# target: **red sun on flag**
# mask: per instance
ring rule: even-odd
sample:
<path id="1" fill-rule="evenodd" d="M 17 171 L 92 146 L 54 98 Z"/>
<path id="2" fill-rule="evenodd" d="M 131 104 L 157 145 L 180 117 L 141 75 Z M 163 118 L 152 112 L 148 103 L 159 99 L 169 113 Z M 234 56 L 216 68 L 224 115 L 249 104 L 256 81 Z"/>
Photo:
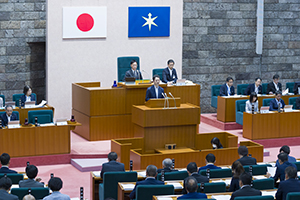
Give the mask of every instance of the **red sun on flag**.
<path id="1" fill-rule="evenodd" d="M 94 20 L 92 16 L 86 13 L 83 14 L 82 14 L 77 18 L 76 22 L 78 29 L 82 31 L 83 32 L 87 32 L 91 30 L 93 28 L 94 24 Z"/>

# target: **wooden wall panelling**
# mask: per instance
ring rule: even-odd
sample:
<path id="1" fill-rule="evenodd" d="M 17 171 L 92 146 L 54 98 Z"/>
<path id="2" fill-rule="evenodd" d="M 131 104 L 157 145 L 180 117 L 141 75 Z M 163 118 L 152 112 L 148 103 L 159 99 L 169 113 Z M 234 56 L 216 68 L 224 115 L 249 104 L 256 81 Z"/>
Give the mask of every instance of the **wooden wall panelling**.
<path id="1" fill-rule="evenodd" d="M 85 87 L 75 83 L 73 83 L 72 86 L 72 107 L 73 109 L 86 115 L 90 115 L 90 100 L 91 102 L 90 95 L 90 91 L 86 88 Z M 100 86 L 100 83 L 99 84 Z"/>
<path id="2" fill-rule="evenodd" d="M 190 103 L 195 105 L 200 106 L 200 85 L 196 84 L 194 85 L 176 86 L 167 86 L 165 90 L 165 91 L 170 97 L 169 92 L 171 92 L 174 97 L 180 97 L 181 99 L 181 103 Z"/>
<path id="3" fill-rule="evenodd" d="M 279 118 L 279 127 L 280 137 L 298 137 L 300 136 L 299 123 L 300 116 L 300 112 L 287 112 L 285 113 L 281 113 L 277 114 Z"/>
<path id="4" fill-rule="evenodd" d="M 91 139 L 90 134 L 90 117 L 74 109 L 72 109 L 72 115 L 74 115 L 76 121 L 80 122 L 81 124 L 81 126 L 76 127 L 76 128 L 73 132 L 88 140 L 90 140 Z"/>
<path id="5" fill-rule="evenodd" d="M 271 113 L 267 113 L 265 114 L 251 114 L 253 119 L 252 124 L 253 130 L 252 134 L 252 138 L 248 138 L 253 140 L 258 139 L 279 138 L 279 117 L 277 114 Z"/>

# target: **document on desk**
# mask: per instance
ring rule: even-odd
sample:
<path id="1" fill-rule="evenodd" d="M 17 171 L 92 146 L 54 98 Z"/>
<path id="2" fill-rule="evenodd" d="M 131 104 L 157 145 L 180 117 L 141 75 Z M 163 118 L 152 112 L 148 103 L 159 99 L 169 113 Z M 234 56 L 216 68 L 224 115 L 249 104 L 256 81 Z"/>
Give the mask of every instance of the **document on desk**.
<path id="1" fill-rule="evenodd" d="M 218 200 L 230 200 L 231 196 L 232 195 L 212 195 L 212 198 Z"/>
<path id="2" fill-rule="evenodd" d="M 231 180 L 229 179 L 224 179 L 226 180 L 220 179 L 218 180 L 212 180 L 213 183 L 215 183 L 223 182 L 227 185 L 225 186 L 230 186 Z"/>
<path id="3" fill-rule="evenodd" d="M 167 185 L 173 185 L 174 187 L 174 189 L 183 189 L 183 186 L 178 182 L 167 182 Z"/>
<path id="4" fill-rule="evenodd" d="M 157 197 L 157 200 L 174 200 L 170 197 Z"/>
<path id="5" fill-rule="evenodd" d="M 121 182 L 122 188 L 123 186 L 124 191 L 132 191 L 134 189 L 135 185 L 136 184 L 122 184 Z"/>
<path id="6" fill-rule="evenodd" d="M 93 176 L 100 177 L 100 175 L 101 171 L 93 171 L 92 173 L 95 175 Z"/>
<path id="7" fill-rule="evenodd" d="M 55 124 L 53 123 L 46 123 L 44 124 L 40 124 L 41 127 L 51 126 L 55 126 Z"/>
<path id="8" fill-rule="evenodd" d="M 141 171 L 143 172 L 138 172 L 138 176 L 142 177 L 146 177 L 146 171 Z"/>
<path id="9" fill-rule="evenodd" d="M 277 167 L 267 167 L 268 172 L 270 173 L 272 177 L 274 177 L 276 172 Z"/>
<path id="10" fill-rule="evenodd" d="M 275 197 L 277 191 L 276 190 L 274 191 L 262 191 L 262 196 L 269 196 L 267 195 Z"/>
<path id="11" fill-rule="evenodd" d="M 255 175 L 254 178 L 256 180 L 266 179 L 267 177 L 263 175 Z"/>

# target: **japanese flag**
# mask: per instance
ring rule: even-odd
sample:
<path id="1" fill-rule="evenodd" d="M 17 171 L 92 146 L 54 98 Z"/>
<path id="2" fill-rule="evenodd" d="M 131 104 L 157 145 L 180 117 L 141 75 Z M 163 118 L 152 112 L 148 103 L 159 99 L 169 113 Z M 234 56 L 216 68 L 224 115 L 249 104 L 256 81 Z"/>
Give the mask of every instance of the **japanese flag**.
<path id="1" fill-rule="evenodd" d="M 63 38 L 105 38 L 107 34 L 107 7 L 63 7 Z"/>

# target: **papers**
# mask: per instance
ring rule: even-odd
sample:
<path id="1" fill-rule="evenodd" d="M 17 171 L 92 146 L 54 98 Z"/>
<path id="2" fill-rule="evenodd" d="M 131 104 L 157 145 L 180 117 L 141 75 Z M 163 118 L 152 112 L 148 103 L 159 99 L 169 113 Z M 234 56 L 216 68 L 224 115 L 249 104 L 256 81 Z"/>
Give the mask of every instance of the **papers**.
<path id="1" fill-rule="evenodd" d="M 37 107 L 42 107 L 48 102 L 44 100 L 42 100 L 43 101 L 39 104 L 35 106 Z"/>
<path id="2" fill-rule="evenodd" d="M 94 171 L 92 172 L 94 176 L 99 177 L 100 177 L 100 175 L 101 171 Z"/>
<path id="3" fill-rule="evenodd" d="M 67 121 L 62 121 L 60 122 L 56 122 L 56 125 L 59 126 L 64 125 L 68 125 Z"/>
<path id="4" fill-rule="evenodd" d="M 276 190 L 274 191 L 262 191 L 262 196 L 267 196 L 267 195 L 275 197 L 275 195 L 277 191 Z"/>
<path id="5" fill-rule="evenodd" d="M 170 197 L 157 197 L 157 200 L 174 200 Z"/>
<path id="6" fill-rule="evenodd" d="M 230 200 L 231 196 L 232 195 L 212 195 L 212 198 L 218 200 Z"/>
<path id="7" fill-rule="evenodd" d="M 282 92 L 282 95 L 287 95 L 289 91 L 289 88 L 288 88 Z"/>
<path id="8" fill-rule="evenodd" d="M 40 124 L 41 127 L 51 126 L 55 126 L 55 124 L 53 123 L 46 123 L 44 124 Z"/>
<path id="9" fill-rule="evenodd" d="M 10 129 L 11 128 L 20 128 L 20 125 L 18 124 L 8 124 L 8 126 L 6 126 Z"/>
<path id="10" fill-rule="evenodd" d="M 253 179 L 257 180 L 266 179 L 267 177 L 263 175 L 258 175 L 253 177 L 255 178 Z"/>
<path id="11" fill-rule="evenodd" d="M 229 169 L 229 167 L 228 166 L 225 166 L 221 167 L 221 169 Z"/>
<path id="12" fill-rule="evenodd" d="M 136 184 L 121 184 L 125 192 L 126 191 L 132 191 L 134 189 L 135 185 Z"/>
<path id="13" fill-rule="evenodd" d="M 17 184 L 12 184 L 11 189 L 14 188 L 19 188 L 19 185 Z"/>
<path id="14" fill-rule="evenodd" d="M 183 186 L 178 182 L 167 182 L 167 185 L 173 185 L 174 187 L 174 189 L 183 189 Z"/>
<path id="15" fill-rule="evenodd" d="M 142 177 L 146 177 L 146 171 L 141 171 L 143 172 L 138 172 L 138 176 Z"/>
<path id="16" fill-rule="evenodd" d="M 223 182 L 227 185 L 225 186 L 230 186 L 231 180 L 229 179 L 222 180 L 224 179 L 221 179 L 217 180 L 212 180 L 213 183 Z"/>
<path id="17" fill-rule="evenodd" d="M 297 176 L 300 176 L 300 171 L 298 171 L 297 174 Z"/>
<path id="18" fill-rule="evenodd" d="M 271 174 L 272 177 L 274 177 L 276 172 L 277 167 L 267 167 L 267 171 Z"/>

